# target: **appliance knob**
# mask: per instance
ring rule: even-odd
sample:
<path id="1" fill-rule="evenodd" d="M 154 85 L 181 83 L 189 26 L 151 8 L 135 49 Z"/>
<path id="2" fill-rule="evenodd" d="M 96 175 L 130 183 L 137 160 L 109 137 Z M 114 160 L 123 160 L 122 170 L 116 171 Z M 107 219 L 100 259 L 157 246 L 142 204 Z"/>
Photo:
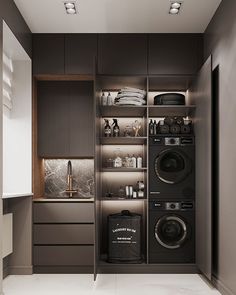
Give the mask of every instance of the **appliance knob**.
<path id="1" fill-rule="evenodd" d="M 170 139 L 170 144 L 175 144 L 175 139 L 173 138 Z"/>
<path id="2" fill-rule="evenodd" d="M 173 209 L 177 208 L 176 207 L 175 204 L 170 204 L 170 208 Z"/>

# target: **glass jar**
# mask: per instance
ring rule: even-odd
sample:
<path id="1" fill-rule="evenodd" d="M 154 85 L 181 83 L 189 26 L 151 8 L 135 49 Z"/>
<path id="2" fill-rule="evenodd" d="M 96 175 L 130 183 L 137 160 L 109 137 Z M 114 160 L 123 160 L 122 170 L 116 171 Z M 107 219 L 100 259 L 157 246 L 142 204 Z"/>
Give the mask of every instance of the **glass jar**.
<path id="1" fill-rule="evenodd" d="M 124 132 L 124 137 L 132 137 L 133 135 L 133 129 L 131 125 L 127 125 L 126 127 L 125 125 Z"/>

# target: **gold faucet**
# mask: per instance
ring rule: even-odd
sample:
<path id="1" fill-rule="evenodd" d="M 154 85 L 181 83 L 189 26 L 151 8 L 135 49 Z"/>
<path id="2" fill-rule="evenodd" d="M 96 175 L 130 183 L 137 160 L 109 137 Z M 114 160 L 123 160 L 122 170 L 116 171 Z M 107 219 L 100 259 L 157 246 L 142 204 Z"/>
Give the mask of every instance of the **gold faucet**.
<path id="1" fill-rule="evenodd" d="M 64 192 L 68 193 L 70 198 L 74 196 L 72 195 L 78 192 L 78 190 L 74 190 L 73 187 L 73 182 L 72 167 L 71 161 L 68 161 L 67 168 L 67 183 L 68 187 L 66 191 Z"/>

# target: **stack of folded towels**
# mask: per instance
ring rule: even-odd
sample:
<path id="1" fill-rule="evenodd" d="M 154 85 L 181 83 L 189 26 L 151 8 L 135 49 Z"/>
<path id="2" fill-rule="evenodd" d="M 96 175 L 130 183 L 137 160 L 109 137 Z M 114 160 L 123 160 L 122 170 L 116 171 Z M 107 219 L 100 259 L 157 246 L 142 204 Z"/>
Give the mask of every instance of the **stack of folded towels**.
<path id="1" fill-rule="evenodd" d="M 146 104 L 146 100 L 145 99 L 146 95 L 146 91 L 135 88 L 127 87 L 123 87 L 118 93 L 118 94 L 115 99 L 114 104 L 117 105 L 137 105 L 137 106 Z"/>

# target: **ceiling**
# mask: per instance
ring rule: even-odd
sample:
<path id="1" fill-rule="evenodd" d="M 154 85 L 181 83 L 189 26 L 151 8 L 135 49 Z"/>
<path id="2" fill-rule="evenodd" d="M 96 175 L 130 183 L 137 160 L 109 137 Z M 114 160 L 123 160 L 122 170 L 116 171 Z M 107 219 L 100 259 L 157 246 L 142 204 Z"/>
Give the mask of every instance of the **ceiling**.
<path id="1" fill-rule="evenodd" d="M 33 33 L 203 33 L 209 23 L 221 1 L 222 0 L 184 0 L 179 15 L 169 15 L 169 11 L 171 0 L 77 0 L 78 15 L 67 15 L 64 8 L 63 0 L 14 0 L 30 28 Z"/>

